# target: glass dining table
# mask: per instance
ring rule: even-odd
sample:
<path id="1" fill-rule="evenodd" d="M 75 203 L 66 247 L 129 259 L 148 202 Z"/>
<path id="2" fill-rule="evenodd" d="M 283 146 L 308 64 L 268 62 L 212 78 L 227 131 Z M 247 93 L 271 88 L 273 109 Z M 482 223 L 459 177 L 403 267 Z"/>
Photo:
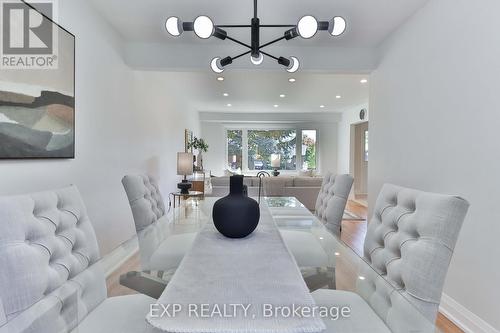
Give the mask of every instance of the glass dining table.
<path id="1" fill-rule="evenodd" d="M 306 285 L 310 292 L 331 291 L 334 296 L 336 291 L 353 293 L 366 304 L 366 309 L 359 313 L 352 312 L 350 320 L 367 321 L 374 316 L 386 326 L 388 332 L 402 333 L 407 332 L 440 332 L 435 325 L 435 318 L 421 310 L 408 293 L 373 268 L 369 262 L 328 230 L 322 222 L 294 197 L 266 197 L 261 199 L 261 209 L 268 210 L 288 250 L 292 255 Z M 169 225 L 166 232 L 172 235 L 187 233 L 197 233 L 208 223 L 213 223 L 211 217 L 213 205 L 218 198 L 207 197 L 194 204 L 187 201 L 169 213 Z M 176 268 L 168 271 L 135 271 L 126 273 L 120 277 L 120 283 L 124 286 L 158 299 L 176 273 Z M 356 325 L 347 326 L 351 327 L 350 332 L 357 332 Z M 203 284 L 203 276 L 199 276 L 199 281 Z M 327 328 L 327 332 L 334 332 Z M 372 312 L 369 316 L 366 311 Z"/>

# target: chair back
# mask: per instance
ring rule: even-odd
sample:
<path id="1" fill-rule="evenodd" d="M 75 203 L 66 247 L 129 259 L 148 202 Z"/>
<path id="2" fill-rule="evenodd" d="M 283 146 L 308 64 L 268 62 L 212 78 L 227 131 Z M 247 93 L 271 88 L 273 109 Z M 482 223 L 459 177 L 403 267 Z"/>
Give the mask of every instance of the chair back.
<path id="1" fill-rule="evenodd" d="M 0 197 L 0 332 L 38 332 L 43 333 L 72 331 L 84 317 L 106 298 L 106 289 L 104 273 L 98 262 L 100 256 L 95 233 L 80 195 L 75 186 L 58 190 L 17 196 Z"/>
<path id="2" fill-rule="evenodd" d="M 134 219 L 136 230 L 140 231 L 152 224 L 165 215 L 165 208 L 163 199 L 156 181 L 153 177 L 145 175 L 128 175 L 122 178 L 122 182 L 131 207 Z"/>
<path id="3" fill-rule="evenodd" d="M 340 236 L 341 228 L 341 224 L 345 208 L 352 186 L 354 180 L 353 177 L 347 174 L 343 175 L 337 175 L 330 173 L 325 174 L 319 194 L 316 202 L 315 211 L 316 215 L 335 236 Z"/>
<path id="4" fill-rule="evenodd" d="M 153 177 L 145 175 L 128 175 L 122 178 L 122 182 L 130 204 L 135 224 L 140 251 L 142 269 L 154 269 L 154 267 L 150 267 L 150 261 L 151 257 L 168 235 L 168 222 L 164 202 L 157 183 Z"/>
<path id="5" fill-rule="evenodd" d="M 409 322 L 405 308 L 410 304 L 401 298 L 409 300 L 430 323 L 434 323 L 437 315 L 445 278 L 458 236 L 469 206 L 467 201 L 459 197 L 425 192 L 387 184 L 382 189 L 377 200 L 372 218 L 368 226 L 364 247 L 364 257 L 374 270 L 370 272 L 364 272 L 365 280 L 358 280 L 358 291 L 393 331 L 402 331 L 402 323 Z"/>

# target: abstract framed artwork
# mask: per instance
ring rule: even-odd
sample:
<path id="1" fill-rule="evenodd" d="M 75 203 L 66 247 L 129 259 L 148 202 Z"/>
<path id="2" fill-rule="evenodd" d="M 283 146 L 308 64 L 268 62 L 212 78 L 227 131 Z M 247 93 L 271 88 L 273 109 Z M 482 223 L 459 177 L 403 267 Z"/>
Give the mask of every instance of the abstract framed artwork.
<path id="1" fill-rule="evenodd" d="M 0 68 L 0 159 L 73 159 L 75 155 L 75 36 L 43 14 L 39 14 L 48 21 L 57 37 L 57 67 L 53 68 L 8 69 Z M 36 9 L 25 3 L 21 2 L 27 9 L 33 11 Z"/>

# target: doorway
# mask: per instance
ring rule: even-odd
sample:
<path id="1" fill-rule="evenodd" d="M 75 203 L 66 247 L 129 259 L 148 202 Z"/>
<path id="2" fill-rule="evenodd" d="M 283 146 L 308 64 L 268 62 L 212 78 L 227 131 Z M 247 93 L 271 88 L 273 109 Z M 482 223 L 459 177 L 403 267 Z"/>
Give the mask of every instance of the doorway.
<path id="1" fill-rule="evenodd" d="M 354 179 L 352 198 L 352 200 L 366 207 L 367 207 L 368 179 L 369 140 L 369 121 L 351 125 L 351 133 L 350 172 Z"/>

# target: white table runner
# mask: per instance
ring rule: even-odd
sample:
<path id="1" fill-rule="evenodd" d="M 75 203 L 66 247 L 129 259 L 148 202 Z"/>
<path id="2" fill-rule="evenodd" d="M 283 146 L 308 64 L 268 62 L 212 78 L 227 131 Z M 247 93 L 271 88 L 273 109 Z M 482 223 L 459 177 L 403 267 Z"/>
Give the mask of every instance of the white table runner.
<path id="1" fill-rule="evenodd" d="M 174 276 L 146 319 L 151 325 L 165 332 L 180 333 L 312 333 L 324 331 L 325 325 L 318 316 L 288 314 L 286 309 L 280 310 L 276 307 L 284 307 L 293 311 L 293 307 L 313 308 L 315 304 L 303 279 L 294 259 L 286 247 L 265 203 L 261 207 L 261 216 L 259 225 L 252 235 L 244 239 L 228 239 L 221 235 L 215 228 L 212 222 L 207 224 L 198 234 L 193 246 L 187 253 Z"/>

